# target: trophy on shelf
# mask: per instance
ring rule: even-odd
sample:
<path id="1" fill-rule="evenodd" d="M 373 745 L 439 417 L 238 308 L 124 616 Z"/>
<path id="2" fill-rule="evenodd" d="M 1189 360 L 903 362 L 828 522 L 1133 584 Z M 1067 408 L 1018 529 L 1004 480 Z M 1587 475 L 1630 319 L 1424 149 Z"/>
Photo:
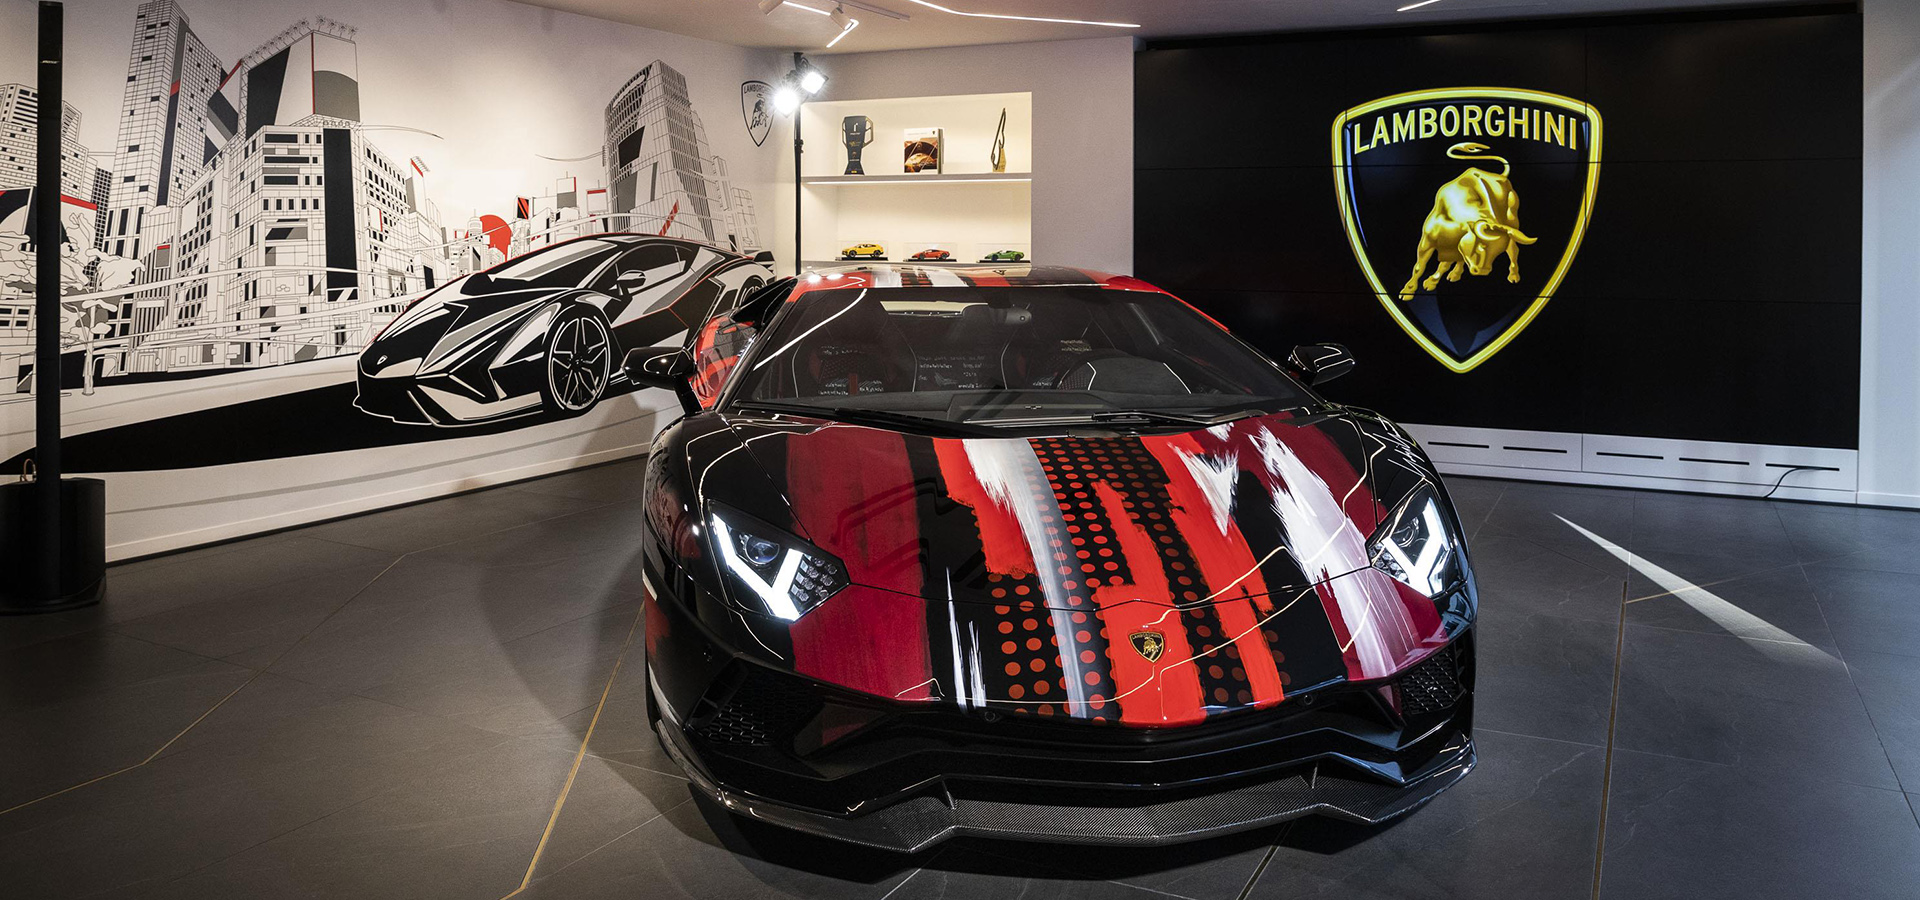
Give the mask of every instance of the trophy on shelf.
<path id="1" fill-rule="evenodd" d="M 872 142 L 873 124 L 870 118 L 863 116 L 848 116 L 843 119 L 843 142 L 847 150 L 848 160 L 844 175 L 865 175 L 861 163 L 861 150 Z"/>
<path id="2" fill-rule="evenodd" d="M 1007 110 L 1003 107 L 990 155 L 992 171 L 996 173 L 1004 173 L 1006 169 L 1006 144 Z"/>

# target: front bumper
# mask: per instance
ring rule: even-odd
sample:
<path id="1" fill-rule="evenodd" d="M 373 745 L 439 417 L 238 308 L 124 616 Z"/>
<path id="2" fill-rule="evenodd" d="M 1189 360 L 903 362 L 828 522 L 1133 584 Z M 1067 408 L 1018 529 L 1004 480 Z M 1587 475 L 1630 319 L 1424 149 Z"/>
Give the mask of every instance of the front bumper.
<path id="1" fill-rule="evenodd" d="M 716 783 L 690 758 L 677 730 L 663 721 L 657 725 L 662 743 L 699 791 L 733 813 L 812 834 L 886 850 L 914 853 L 957 836 L 1078 844 L 1161 846 L 1250 830 L 1314 814 L 1365 824 L 1379 823 L 1413 811 L 1467 775 L 1478 762 L 1472 740 L 1461 733 L 1452 736 L 1410 783 L 1402 786 L 1354 776 L 1340 764 L 1316 762 L 1246 784 L 1161 799 L 1150 793 L 1134 802 L 1089 804 L 1064 797 L 1057 803 L 1041 797 L 977 796 L 947 788 L 940 794 L 923 793 L 859 816 L 840 817 L 794 808 L 733 791 Z"/>
<path id="2" fill-rule="evenodd" d="M 700 792 L 734 813 L 810 833 L 898 852 L 916 852 L 958 835 L 1068 843 L 1154 846 L 1243 831 L 1313 814 L 1372 824 L 1413 811 L 1464 777 L 1477 761 L 1471 739 L 1473 640 L 1470 630 L 1426 660 L 1381 683 L 1332 683 L 1296 694 L 1276 707 L 1221 715 L 1199 725 L 1141 729 L 1045 721 L 938 705 L 906 707 L 848 693 L 743 658 L 676 603 L 652 605 L 647 628 L 674 635 L 649 651 L 649 681 L 659 711 L 658 737 Z"/>

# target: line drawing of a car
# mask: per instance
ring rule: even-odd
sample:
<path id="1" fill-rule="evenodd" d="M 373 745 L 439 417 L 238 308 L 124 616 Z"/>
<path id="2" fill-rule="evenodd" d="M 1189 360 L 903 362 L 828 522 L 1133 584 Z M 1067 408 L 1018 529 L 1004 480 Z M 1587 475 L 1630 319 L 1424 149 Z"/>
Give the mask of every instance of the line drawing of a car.
<path id="1" fill-rule="evenodd" d="M 463 426 L 528 415 L 574 416 L 587 412 L 614 390 L 633 387 L 624 375 L 625 354 L 695 330 L 713 313 L 769 282 L 772 273 L 749 257 L 690 241 L 649 235 L 612 233 L 577 238 L 534 251 L 446 285 L 409 305 L 364 348 L 357 362 L 357 408 L 400 423 L 436 426 Z"/>

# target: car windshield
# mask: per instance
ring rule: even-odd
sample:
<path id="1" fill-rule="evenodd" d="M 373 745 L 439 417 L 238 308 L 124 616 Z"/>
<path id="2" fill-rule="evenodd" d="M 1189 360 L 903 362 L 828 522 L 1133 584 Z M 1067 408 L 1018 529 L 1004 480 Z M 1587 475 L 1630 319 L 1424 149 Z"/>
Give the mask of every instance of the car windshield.
<path id="1" fill-rule="evenodd" d="M 1089 424 L 1204 425 L 1318 402 L 1277 367 L 1184 303 L 1166 294 L 1085 286 L 929 287 L 812 290 L 802 294 L 757 342 L 764 351 L 753 357 L 731 397 L 734 407 L 829 412 L 840 418 L 919 418 L 973 430 Z"/>
<path id="2" fill-rule="evenodd" d="M 546 280 L 557 286 L 574 285 L 580 283 L 606 259 L 608 252 L 618 249 L 619 245 L 601 239 L 586 239 L 568 242 L 528 254 L 486 272 L 490 281 L 505 281 L 526 282 Z"/>

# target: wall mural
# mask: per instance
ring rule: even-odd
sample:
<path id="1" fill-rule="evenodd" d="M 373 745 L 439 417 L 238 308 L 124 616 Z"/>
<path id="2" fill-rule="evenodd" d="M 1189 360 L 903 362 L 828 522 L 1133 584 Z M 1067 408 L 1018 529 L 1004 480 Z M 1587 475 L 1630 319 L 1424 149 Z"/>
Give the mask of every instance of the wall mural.
<path id="1" fill-rule="evenodd" d="M 631 39 L 625 81 L 595 89 L 592 75 L 519 89 L 574 108 L 555 117 L 596 127 L 555 133 L 515 128 L 465 84 L 477 76 L 504 94 L 513 72 L 487 70 L 488 56 L 436 61 L 390 39 L 394 17 L 413 13 L 380 3 L 314 3 L 357 24 L 315 14 L 275 21 L 269 4 L 157 0 L 118 4 L 114 34 L 86 33 L 84 19 L 69 12 L 67 108 L 63 114 L 62 323 L 68 469 L 80 473 L 145 473 L 276 461 L 526 431 L 559 440 L 633 422 L 627 443 L 644 443 L 655 399 L 575 424 L 563 424 L 632 389 L 619 368 L 625 352 L 677 339 L 727 297 L 764 282 L 754 191 L 772 179 L 772 159 L 756 157 L 737 175 L 717 145 L 748 155 L 766 132 L 710 140 L 694 98 L 725 92 L 773 64 L 739 48 L 734 66 L 698 58 L 699 90 L 666 55 L 646 61 L 647 38 L 693 57 L 712 44 L 575 18 L 568 27 L 624 30 Z M 32 147 L 38 111 L 30 57 L 0 70 L 0 109 L 8 162 L 0 166 L 0 472 L 19 472 L 31 452 L 34 312 Z M 118 108 L 89 106 L 84 75 L 107 65 L 127 76 Z M 414 67 L 456 103 L 430 104 L 421 118 L 375 118 L 436 87 L 391 76 Z M 553 15 L 475 0 L 438 11 L 449 20 Z M 538 438 L 494 438 L 437 458 L 473 462 L 498 445 L 527 460 Z M 82 123 L 97 116 L 114 123 L 112 146 L 86 146 Z M 284 468 L 250 487 L 299 489 L 314 473 Z M 17 3 L 19 32 L 32 40 L 32 4 Z M 565 40 L 529 27 L 523 40 Z"/>

